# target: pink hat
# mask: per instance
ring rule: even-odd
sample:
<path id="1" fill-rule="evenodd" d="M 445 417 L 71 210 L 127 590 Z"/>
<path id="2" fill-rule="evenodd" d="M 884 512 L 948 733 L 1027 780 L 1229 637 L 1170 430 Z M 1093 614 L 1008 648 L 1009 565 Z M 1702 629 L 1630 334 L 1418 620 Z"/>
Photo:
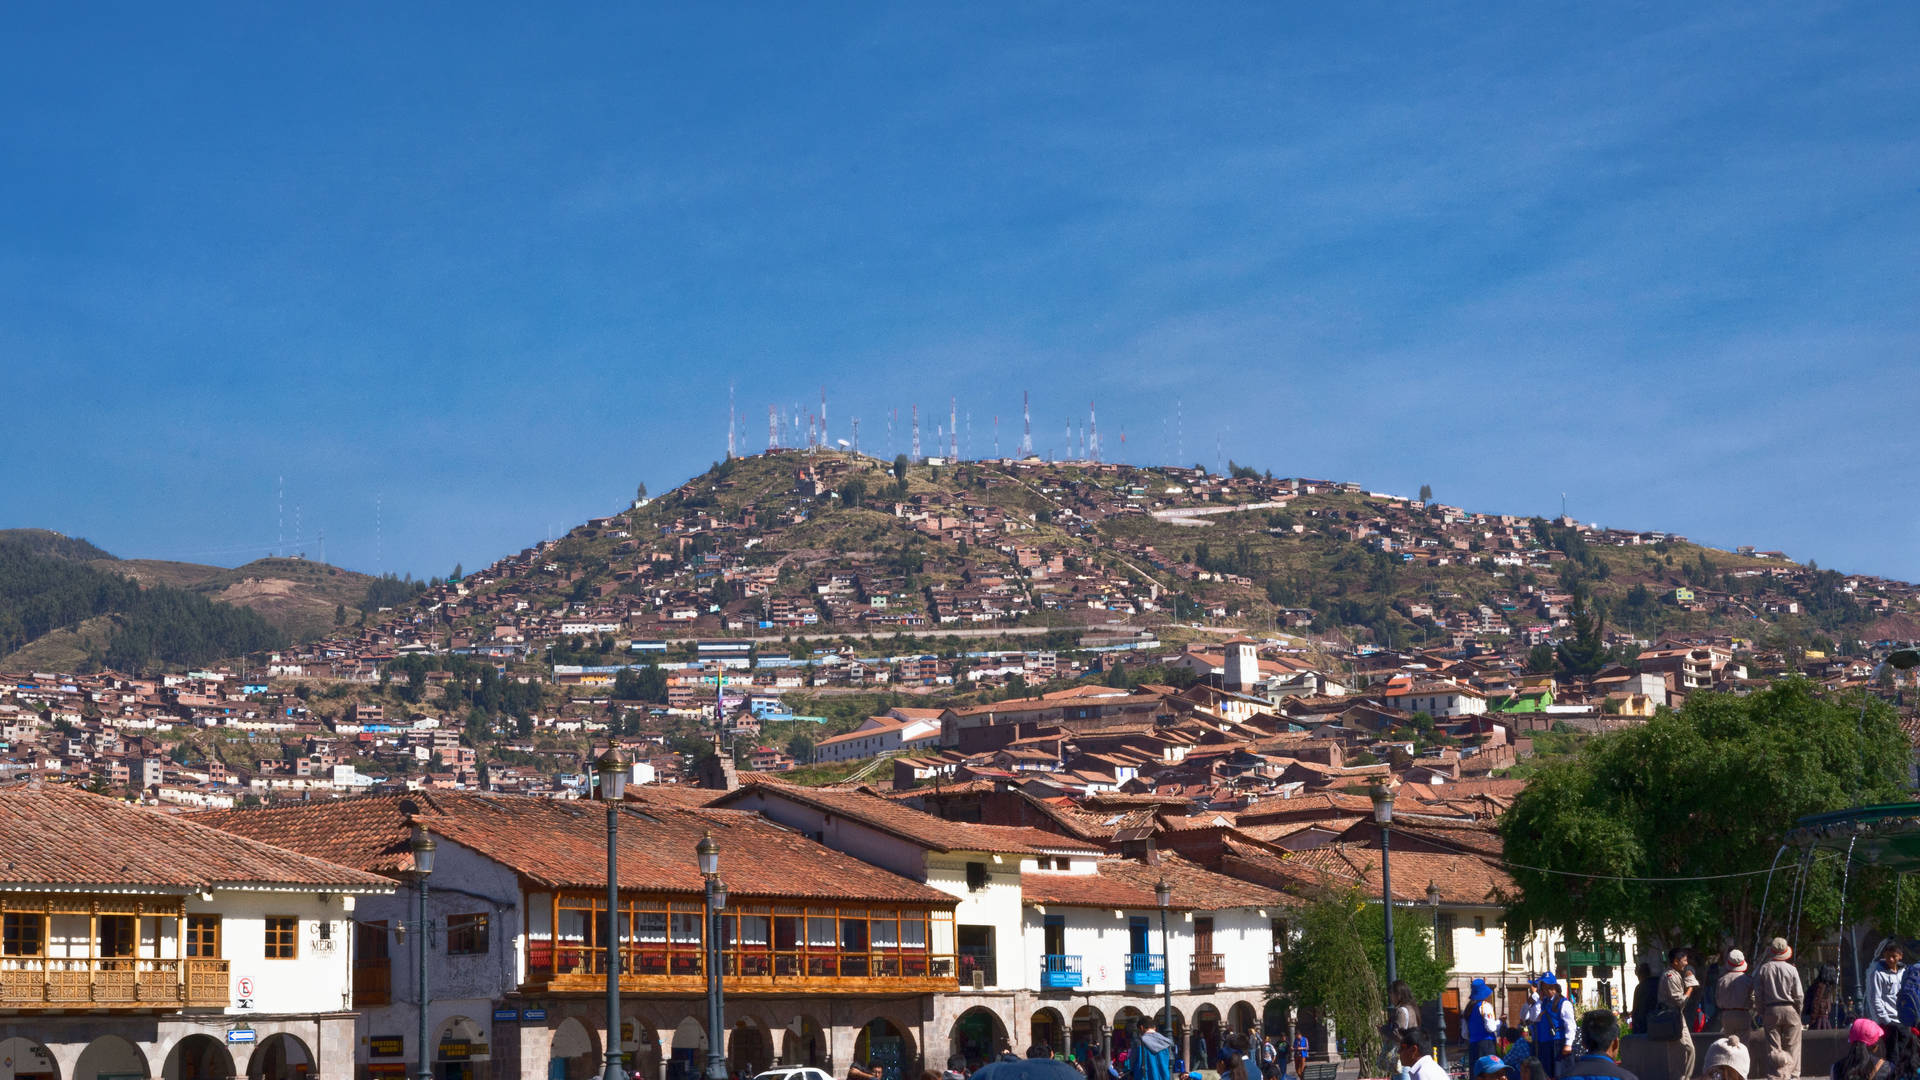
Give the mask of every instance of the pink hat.
<path id="1" fill-rule="evenodd" d="M 1876 1044 L 1884 1037 L 1885 1031 L 1878 1023 L 1868 1018 L 1861 1018 L 1854 1021 L 1850 1028 L 1848 1037 L 1849 1043 L 1872 1045 Z"/>

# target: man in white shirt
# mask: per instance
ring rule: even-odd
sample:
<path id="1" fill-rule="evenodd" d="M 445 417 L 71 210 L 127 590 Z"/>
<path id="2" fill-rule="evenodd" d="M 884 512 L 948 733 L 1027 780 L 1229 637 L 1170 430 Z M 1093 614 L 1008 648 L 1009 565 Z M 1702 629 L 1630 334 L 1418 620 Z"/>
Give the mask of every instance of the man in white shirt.
<path id="1" fill-rule="evenodd" d="M 1433 1058 L 1424 1036 L 1420 1029 L 1402 1029 L 1400 1035 L 1399 1058 L 1402 1068 L 1400 1076 L 1403 1080 L 1450 1080 L 1448 1074 Z"/>

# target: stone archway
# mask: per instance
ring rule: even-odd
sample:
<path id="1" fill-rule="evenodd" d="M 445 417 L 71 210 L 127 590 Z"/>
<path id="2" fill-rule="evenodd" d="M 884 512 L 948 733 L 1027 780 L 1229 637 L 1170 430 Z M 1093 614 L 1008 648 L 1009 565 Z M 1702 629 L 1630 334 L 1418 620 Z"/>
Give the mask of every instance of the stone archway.
<path id="1" fill-rule="evenodd" d="M 1024 1055 L 1030 1047 L 1044 1047 L 1057 1058 L 1066 1057 L 1068 1050 L 1067 1031 L 1065 1021 L 1058 1010 L 1049 1006 L 1038 1009 L 1031 1015 L 1028 1027 L 1028 1042 L 1026 1047 L 1017 1048 L 1016 1052 Z"/>
<path id="2" fill-rule="evenodd" d="M 786 1066 L 810 1066 L 824 1068 L 829 1062 L 829 1042 L 818 1020 L 808 1014 L 799 1014 L 791 1019 L 779 1034 L 781 1043 L 780 1064 Z"/>
<path id="3" fill-rule="evenodd" d="M 1010 1047 L 1006 1029 L 998 1014 L 983 1006 L 976 1006 L 965 1011 L 956 1020 L 950 1033 L 951 1053 L 964 1057 L 969 1071 L 975 1070 L 997 1059 L 1002 1046 Z"/>
<path id="4" fill-rule="evenodd" d="M 622 1020 L 620 1044 L 628 1075 L 639 1080 L 659 1080 L 662 1058 L 657 1034 L 649 1020 L 629 1014 Z"/>
<path id="5" fill-rule="evenodd" d="M 759 1020 L 751 1017 L 740 1017 L 734 1021 L 726 1043 L 727 1064 L 730 1072 L 751 1077 L 774 1063 L 774 1046 L 771 1034 Z"/>
<path id="6" fill-rule="evenodd" d="M 704 1075 L 708 1043 L 705 1031 L 700 1021 L 688 1016 L 680 1022 L 675 1029 L 665 1069 L 665 1080 L 693 1080 Z"/>
<path id="7" fill-rule="evenodd" d="M 1231 1032 L 1252 1037 L 1259 1033 L 1259 1013 L 1252 1004 L 1243 1000 L 1230 1005 L 1227 1015 L 1227 1026 Z"/>
<path id="8" fill-rule="evenodd" d="M 1108 1052 L 1117 1063 L 1122 1054 L 1128 1052 L 1138 1035 L 1139 1026 L 1146 1016 L 1142 1009 L 1129 1005 L 1118 1010 L 1113 1019 L 1108 1038 Z"/>
<path id="9" fill-rule="evenodd" d="M 251 1080 L 305 1080 L 315 1074 L 313 1055 L 306 1044 L 296 1036 L 282 1032 L 266 1037 L 257 1044 L 248 1059 L 246 1075 Z"/>
<path id="10" fill-rule="evenodd" d="M 550 1050 L 549 1076 L 567 1080 L 588 1080 L 600 1074 L 602 1061 L 594 1029 L 576 1018 L 567 1016 L 555 1028 Z"/>
<path id="11" fill-rule="evenodd" d="M 100 1036 L 87 1045 L 76 1062 L 72 1080 L 99 1080 L 103 1077 L 151 1077 L 145 1056 L 135 1044 L 119 1035 Z"/>
<path id="12" fill-rule="evenodd" d="M 909 1080 L 918 1075 L 914 1068 L 918 1059 L 917 1049 L 910 1033 L 892 1020 L 882 1017 L 871 1020 L 860 1029 L 855 1041 L 854 1058 L 855 1063 L 866 1064 L 884 1080 Z"/>
<path id="13" fill-rule="evenodd" d="M 1173 1052 L 1179 1059 L 1178 1064 L 1186 1070 L 1198 1069 L 1203 1067 L 1192 1063 L 1187 1039 L 1188 1031 L 1186 1016 L 1179 1007 L 1173 1007 L 1170 1016 L 1168 1009 L 1164 1005 L 1154 1011 L 1159 1032 L 1175 1043 Z"/>
<path id="14" fill-rule="evenodd" d="M 1194 1010 L 1191 1035 L 1186 1041 L 1188 1069 L 1214 1069 L 1216 1055 L 1222 1044 L 1224 1030 L 1222 1017 L 1217 1007 L 1211 1003 L 1203 1003 Z"/>
<path id="15" fill-rule="evenodd" d="M 163 1080 L 229 1080 L 236 1075 L 232 1056 L 223 1042 L 206 1034 L 191 1034 L 177 1041 L 166 1057 L 162 1075 Z"/>
<path id="16" fill-rule="evenodd" d="M 58 1064 L 50 1050 L 37 1040 L 21 1036 L 0 1039 L 0 1080 L 60 1080 Z"/>
<path id="17" fill-rule="evenodd" d="M 1075 1059 L 1084 1061 L 1090 1051 L 1105 1048 L 1106 1019 L 1100 1010 L 1090 1005 L 1084 1005 L 1074 1013 L 1069 1030 L 1069 1047 Z"/>

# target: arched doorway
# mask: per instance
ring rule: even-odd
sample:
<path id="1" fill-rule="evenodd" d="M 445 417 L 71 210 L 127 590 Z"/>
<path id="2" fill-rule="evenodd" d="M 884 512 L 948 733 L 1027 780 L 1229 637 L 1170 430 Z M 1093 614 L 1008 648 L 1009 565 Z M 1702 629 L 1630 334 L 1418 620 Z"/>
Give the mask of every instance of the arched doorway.
<path id="1" fill-rule="evenodd" d="M 1098 1008 L 1088 1005 L 1080 1007 L 1074 1014 L 1070 1030 L 1069 1040 L 1071 1052 L 1076 1060 L 1084 1061 L 1091 1050 L 1104 1047 L 1105 1018 Z"/>
<path id="2" fill-rule="evenodd" d="M 1232 1033 L 1252 1036 L 1258 1033 L 1259 1018 L 1256 1010 L 1251 1003 L 1241 1001 L 1233 1004 L 1228 1011 L 1228 1028 Z"/>
<path id="3" fill-rule="evenodd" d="M 758 1022 L 748 1018 L 735 1021 L 727 1043 L 727 1063 L 732 1073 L 751 1077 L 771 1065 L 774 1059 L 772 1040 L 768 1032 Z"/>
<path id="4" fill-rule="evenodd" d="M 1140 1024 L 1145 1018 L 1145 1013 L 1133 1006 L 1124 1006 L 1115 1014 L 1109 1036 L 1109 1054 L 1118 1063 L 1122 1054 L 1130 1051 L 1133 1041 L 1137 1038 Z"/>
<path id="5" fill-rule="evenodd" d="M 314 1074 L 314 1062 L 310 1051 L 304 1042 L 292 1034 L 281 1033 L 269 1036 L 258 1043 L 249 1058 L 246 1075 L 252 1080 L 304 1080 Z"/>
<path id="6" fill-rule="evenodd" d="M 1030 1018 L 1028 1047 L 1045 1047 L 1057 1058 L 1066 1057 L 1067 1051 L 1066 1031 L 1064 1020 L 1056 1009 L 1045 1007 L 1034 1012 Z M 1019 1052 L 1024 1053 L 1027 1048 L 1020 1048 Z"/>
<path id="7" fill-rule="evenodd" d="M 151 1077 L 145 1057 L 134 1043 L 120 1036 L 102 1036 L 87 1045 L 76 1062 L 73 1080 L 100 1080 L 104 1077 Z"/>
<path id="8" fill-rule="evenodd" d="M 708 1044 L 704 1029 L 698 1021 L 689 1017 L 682 1020 L 676 1028 L 670 1050 L 670 1056 L 666 1064 L 666 1080 L 692 1080 L 703 1075 Z"/>
<path id="9" fill-rule="evenodd" d="M 232 1057 L 224 1043 L 207 1035 L 195 1033 L 179 1040 L 169 1053 L 164 1065 L 163 1080 L 230 1080 L 235 1074 Z M 4 1072 L 0 1072 L 0 1080 L 6 1080 Z"/>
<path id="10" fill-rule="evenodd" d="M 951 1052 L 965 1058 L 969 1072 L 996 1060 L 1002 1047 L 1011 1048 L 1004 1025 L 993 1011 L 980 1005 L 963 1012 L 956 1020 L 951 1033 Z"/>
<path id="11" fill-rule="evenodd" d="M 1175 1071 L 1180 1072 L 1206 1068 L 1199 1064 L 1188 1064 L 1193 1060 L 1189 1055 L 1186 1018 L 1178 1007 L 1172 1008 L 1170 1017 L 1166 1007 L 1162 1006 L 1155 1013 L 1159 1032 L 1170 1039 L 1174 1045 L 1172 1053 L 1176 1056 Z"/>
<path id="12" fill-rule="evenodd" d="M 828 1043 L 819 1022 L 809 1015 L 802 1014 L 792 1018 L 780 1034 L 782 1046 L 779 1064 L 789 1066 L 810 1066 L 824 1068 L 828 1063 L 827 1053 Z"/>
<path id="13" fill-rule="evenodd" d="M 488 1073 L 487 1059 L 488 1044 L 484 1033 L 476 1022 L 464 1016 L 455 1016 L 443 1024 L 435 1041 L 434 1068 L 435 1080 L 473 1080 Z"/>
<path id="14" fill-rule="evenodd" d="M 59 1080 L 58 1066 L 49 1050 L 36 1040 L 16 1036 L 0 1040 L 0 1080 Z"/>
<path id="15" fill-rule="evenodd" d="M 1291 1030 L 1287 1008 L 1279 1000 L 1270 1000 L 1266 1003 L 1263 1019 L 1263 1032 L 1277 1040 L 1283 1039 Z"/>
<path id="16" fill-rule="evenodd" d="M 628 1075 L 639 1080 L 660 1080 L 661 1058 L 657 1035 L 645 1021 L 629 1016 L 622 1020 L 620 1044 Z"/>
<path id="17" fill-rule="evenodd" d="M 856 1038 L 854 1056 L 856 1062 L 865 1063 L 884 1080 L 902 1080 L 919 1074 L 915 1068 L 917 1055 L 911 1036 L 890 1020 L 877 1017 L 862 1027 Z"/>
<path id="18" fill-rule="evenodd" d="M 548 1080 L 587 1080 L 600 1074 L 600 1056 L 594 1031 L 576 1018 L 569 1017 L 562 1020 L 555 1030 L 549 1053 Z"/>
<path id="19" fill-rule="evenodd" d="M 1192 1038 L 1185 1044 L 1188 1048 L 1189 1069 L 1210 1069 L 1215 1067 L 1215 1056 L 1222 1044 L 1222 1019 L 1219 1010 L 1210 1002 L 1195 1009 L 1192 1025 Z"/>

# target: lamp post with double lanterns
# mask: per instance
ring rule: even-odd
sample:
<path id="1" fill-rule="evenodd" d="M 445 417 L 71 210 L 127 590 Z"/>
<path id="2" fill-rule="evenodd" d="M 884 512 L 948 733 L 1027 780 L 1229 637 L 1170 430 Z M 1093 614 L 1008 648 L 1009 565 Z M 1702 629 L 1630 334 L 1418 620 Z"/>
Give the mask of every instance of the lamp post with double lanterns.
<path id="1" fill-rule="evenodd" d="M 619 984 L 621 965 L 618 889 L 618 857 L 617 852 L 618 816 L 628 772 L 626 760 L 616 745 L 611 747 L 596 762 L 600 796 L 607 809 L 606 847 L 607 863 L 607 920 L 605 926 L 607 1037 L 603 1080 L 625 1080 L 622 1058 L 622 1031 Z"/>
<path id="2" fill-rule="evenodd" d="M 1166 1029 L 1165 1036 L 1172 1040 L 1174 1021 L 1171 992 L 1171 982 L 1173 966 L 1171 962 L 1168 917 L 1173 888 L 1165 878 L 1161 877 L 1154 886 L 1155 899 L 1160 911 L 1160 920 L 1162 935 L 1163 983 L 1163 1000 Z"/>
<path id="3" fill-rule="evenodd" d="M 705 882 L 706 985 L 708 1018 L 708 1047 L 706 1080 L 728 1080 L 723 1045 L 723 1022 L 721 916 L 727 901 L 727 887 L 719 876 L 719 846 L 708 832 L 695 846 L 697 866 Z"/>
<path id="4" fill-rule="evenodd" d="M 1398 979 L 1392 911 L 1392 896 L 1390 878 L 1390 833 L 1395 793 L 1392 784 L 1381 782 L 1372 785 L 1369 792 L 1373 807 L 1375 819 L 1381 829 L 1383 911 L 1386 975 L 1389 986 Z"/>
<path id="5" fill-rule="evenodd" d="M 428 879 L 433 870 L 436 843 L 419 823 L 415 821 L 412 825 L 408 844 L 413 860 L 412 879 L 416 885 L 417 911 L 415 931 L 416 936 L 418 1009 L 417 1028 L 417 1080 L 432 1080 L 432 1058 L 429 1043 L 429 993 L 427 953 L 433 938 L 427 919 L 427 901 Z"/>

